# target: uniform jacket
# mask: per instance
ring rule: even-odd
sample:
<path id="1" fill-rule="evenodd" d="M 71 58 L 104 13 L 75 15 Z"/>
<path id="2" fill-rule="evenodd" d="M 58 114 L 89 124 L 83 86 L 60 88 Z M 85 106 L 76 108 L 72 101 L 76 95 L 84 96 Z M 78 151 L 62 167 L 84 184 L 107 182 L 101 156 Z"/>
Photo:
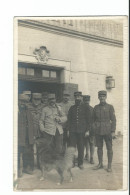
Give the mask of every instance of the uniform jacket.
<path id="1" fill-rule="evenodd" d="M 90 127 L 90 110 L 88 106 L 84 104 L 80 104 L 79 106 L 75 105 L 71 106 L 70 110 L 69 108 L 68 117 L 68 128 L 70 132 L 85 133 L 87 131 L 89 131 Z"/>
<path id="2" fill-rule="evenodd" d="M 29 111 L 30 111 L 33 117 L 33 121 L 32 122 L 34 126 L 34 136 L 37 137 L 41 137 L 41 134 L 39 125 L 39 121 L 41 116 L 42 110 L 44 106 L 42 103 L 37 106 L 35 106 L 31 103 L 30 102 L 27 106 Z"/>
<path id="3" fill-rule="evenodd" d="M 18 116 L 18 145 L 21 146 L 25 146 L 26 142 L 26 135 L 28 138 L 28 142 L 29 144 L 33 144 L 34 142 L 34 130 L 32 120 L 33 122 L 33 118 L 29 110 L 24 110 L 20 111 L 19 109 Z M 27 135 L 26 133 L 28 133 L 28 137 Z"/>
<path id="4" fill-rule="evenodd" d="M 99 104 L 94 107 L 94 122 L 95 134 L 102 135 L 106 135 L 112 133 L 110 132 L 115 132 L 116 126 L 116 121 L 115 112 L 113 106 L 109 104 L 105 103 L 104 105 Z"/>
<path id="5" fill-rule="evenodd" d="M 39 123 L 40 127 L 40 130 L 45 132 L 51 135 L 55 135 L 56 131 L 56 129 L 58 129 L 60 134 L 64 134 L 63 133 L 62 123 L 66 122 L 67 118 L 65 114 L 61 111 L 63 110 L 58 109 L 56 106 L 52 107 L 53 106 L 48 106 L 44 108 L 43 108 L 41 116 Z M 60 123 L 59 123 L 55 121 L 55 117 L 60 117 Z"/>
<path id="6" fill-rule="evenodd" d="M 67 103 L 62 102 L 58 104 L 61 108 L 61 110 L 65 113 L 66 117 L 68 116 L 68 112 L 70 108 L 73 104 L 71 102 L 67 102 Z M 67 128 L 67 125 L 68 121 L 67 121 L 62 124 L 63 128 Z"/>

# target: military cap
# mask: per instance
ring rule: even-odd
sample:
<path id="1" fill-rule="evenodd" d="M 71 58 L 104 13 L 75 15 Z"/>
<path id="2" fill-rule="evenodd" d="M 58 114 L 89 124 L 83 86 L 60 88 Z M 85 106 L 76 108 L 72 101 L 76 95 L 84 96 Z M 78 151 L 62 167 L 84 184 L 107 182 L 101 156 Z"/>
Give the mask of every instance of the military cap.
<path id="1" fill-rule="evenodd" d="M 76 92 L 74 92 L 74 96 L 78 95 L 82 96 L 82 92 L 78 91 Z"/>
<path id="2" fill-rule="evenodd" d="M 55 99 L 55 97 L 56 99 L 55 94 L 48 94 L 48 99 Z"/>
<path id="3" fill-rule="evenodd" d="M 18 99 L 22 101 L 28 101 L 29 99 L 29 97 L 25 94 L 19 94 Z"/>
<path id="4" fill-rule="evenodd" d="M 63 95 L 70 96 L 69 92 L 66 90 L 64 90 L 63 93 Z"/>
<path id="5" fill-rule="evenodd" d="M 45 97 L 43 96 L 48 96 L 48 92 L 42 92 L 42 96 Z"/>
<path id="6" fill-rule="evenodd" d="M 31 91 L 23 91 L 23 94 L 30 95 L 31 95 Z"/>
<path id="7" fill-rule="evenodd" d="M 107 91 L 101 90 L 103 91 L 99 91 L 98 94 L 98 96 L 102 95 L 107 96 Z"/>
<path id="8" fill-rule="evenodd" d="M 90 100 L 90 96 L 88 95 L 83 95 L 83 100 Z"/>
<path id="9" fill-rule="evenodd" d="M 42 98 L 42 94 L 40 93 L 32 93 L 32 97 L 36 99 L 41 99 Z"/>

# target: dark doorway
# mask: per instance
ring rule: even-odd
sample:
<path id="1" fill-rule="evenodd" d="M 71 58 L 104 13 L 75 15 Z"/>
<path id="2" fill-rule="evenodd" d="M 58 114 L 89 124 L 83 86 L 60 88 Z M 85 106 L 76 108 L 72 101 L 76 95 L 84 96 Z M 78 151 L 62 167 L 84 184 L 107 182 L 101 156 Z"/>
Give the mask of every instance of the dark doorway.
<path id="1" fill-rule="evenodd" d="M 56 98 L 58 102 L 61 101 L 63 88 L 63 85 L 58 83 L 59 84 L 55 83 L 51 83 L 39 82 L 27 81 L 19 80 L 18 85 L 18 93 L 22 93 L 22 91 L 29 90 L 33 93 L 43 93 L 41 92 L 55 93 L 56 97 Z"/>

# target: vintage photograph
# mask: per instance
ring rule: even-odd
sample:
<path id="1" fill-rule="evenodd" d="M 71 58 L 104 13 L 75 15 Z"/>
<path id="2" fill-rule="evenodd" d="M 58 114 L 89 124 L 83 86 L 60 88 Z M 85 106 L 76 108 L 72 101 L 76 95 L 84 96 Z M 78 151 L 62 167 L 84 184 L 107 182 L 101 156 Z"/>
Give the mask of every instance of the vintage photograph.
<path id="1" fill-rule="evenodd" d="M 15 17 L 14 20 L 14 141 L 14 190 L 18 191 L 47 190 L 119 190 L 123 190 L 127 188 L 127 139 L 124 142 L 124 137 L 127 138 L 127 126 L 124 116 L 124 85 L 125 71 L 124 67 L 127 65 L 124 58 L 125 27 L 127 26 L 127 17 L 123 16 L 109 17 Z"/>

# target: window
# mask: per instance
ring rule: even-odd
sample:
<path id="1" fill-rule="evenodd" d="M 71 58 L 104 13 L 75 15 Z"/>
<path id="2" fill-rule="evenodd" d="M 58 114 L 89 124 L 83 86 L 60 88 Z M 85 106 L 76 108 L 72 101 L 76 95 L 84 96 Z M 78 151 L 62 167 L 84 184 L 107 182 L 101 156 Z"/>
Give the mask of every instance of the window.
<path id="1" fill-rule="evenodd" d="M 55 78 L 57 77 L 56 72 L 57 71 L 50 71 L 50 77 Z"/>
<path id="2" fill-rule="evenodd" d="M 26 69 L 22 67 L 18 67 L 18 74 L 25 75 L 26 71 L 25 72 Z"/>
<path id="3" fill-rule="evenodd" d="M 34 76 L 34 69 L 32 68 L 27 68 L 27 75 Z"/>
<path id="4" fill-rule="evenodd" d="M 47 70 L 42 70 L 42 77 L 49 77 L 49 71 Z"/>

